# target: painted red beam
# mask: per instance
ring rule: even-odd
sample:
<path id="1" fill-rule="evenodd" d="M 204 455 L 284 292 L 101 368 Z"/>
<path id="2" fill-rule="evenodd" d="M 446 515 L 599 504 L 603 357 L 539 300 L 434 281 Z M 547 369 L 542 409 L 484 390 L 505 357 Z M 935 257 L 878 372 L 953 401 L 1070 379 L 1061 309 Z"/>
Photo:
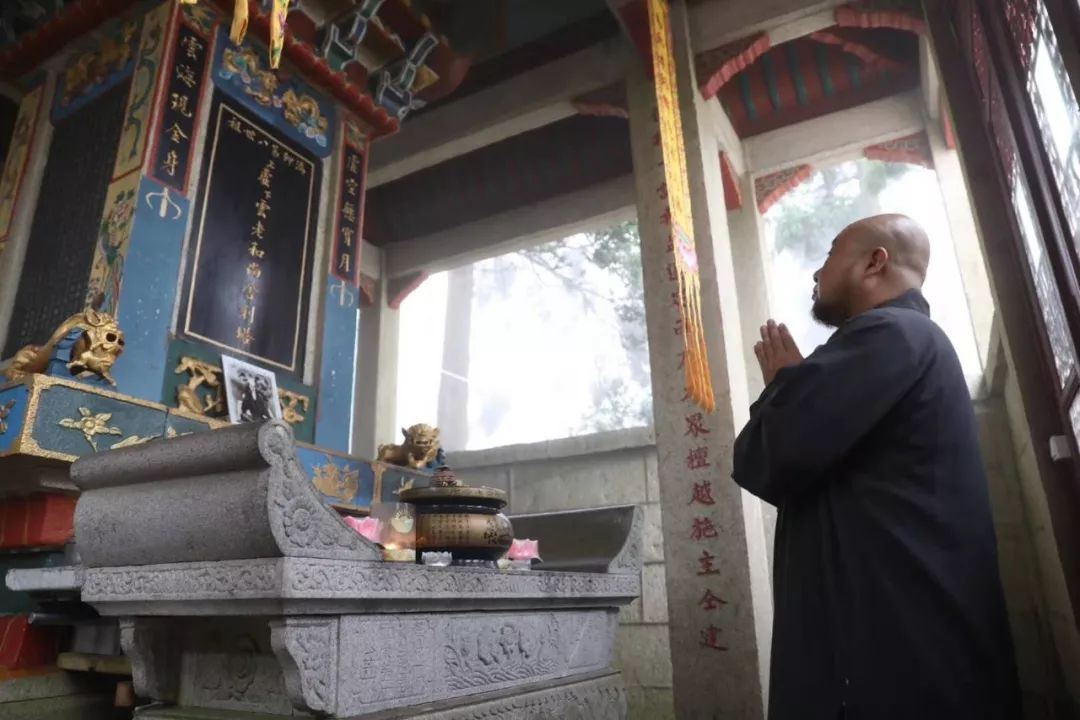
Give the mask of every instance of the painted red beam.
<path id="1" fill-rule="evenodd" d="M 877 52 L 860 38 L 841 28 L 836 28 L 812 33 L 809 38 L 821 43 L 837 46 L 857 58 L 870 67 L 895 71 L 904 71 L 905 65 Z"/>
<path id="2" fill-rule="evenodd" d="M 80 0 L 66 6 L 62 11 L 37 28 L 24 33 L 14 44 L 0 51 L 0 77 L 8 81 L 14 81 L 33 70 L 43 62 L 66 46 L 70 42 L 94 29 L 107 20 L 123 12 L 135 4 L 138 0 Z"/>
<path id="3" fill-rule="evenodd" d="M 922 17 L 902 10 L 890 9 L 877 9 L 862 7 L 855 5 L 845 5 L 837 8 L 834 15 L 837 24 L 841 27 L 853 27 L 869 29 L 878 28 L 889 28 L 903 30 L 921 35 L 927 33 L 927 26 L 925 21 Z"/>
<path id="4" fill-rule="evenodd" d="M 742 208 L 743 202 L 741 188 L 735 171 L 730 160 L 728 153 L 721 151 L 720 158 L 722 177 L 722 184 L 724 192 L 726 209 L 730 211 L 735 211 Z"/>
<path id="5" fill-rule="evenodd" d="M 760 214 L 764 215 L 769 209 L 786 195 L 812 176 L 814 172 L 812 166 L 804 164 L 783 170 L 755 179 L 755 193 Z"/>
<path id="6" fill-rule="evenodd" d="M 696 68 L 701 94 L 707 99 L 714 97 L 722 87 L 739 73 L 749 67 L 771 48 L 771 42 L 768 35 L 764 32 L 739 40 L 719 48 L 698 54 L 695 59 Z"/>

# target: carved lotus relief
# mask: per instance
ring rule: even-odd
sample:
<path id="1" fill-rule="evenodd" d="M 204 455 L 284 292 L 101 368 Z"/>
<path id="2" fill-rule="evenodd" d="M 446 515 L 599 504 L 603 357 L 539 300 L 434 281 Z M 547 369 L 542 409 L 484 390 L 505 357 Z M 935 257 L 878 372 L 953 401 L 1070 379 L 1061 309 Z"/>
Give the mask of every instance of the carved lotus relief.
<path id="1" fill-rule="evenodd" d="M 505 622 L 500 625 L 489 625 L 476 632 L 474 627 L 463 626 L 456 629 L 443 652 L 449 688 L 457 690 L 520 680 L 556 672 L 560 666 L 560 651 L 553 624 L 546 622 L 539 625 L 532 623 Z"/>

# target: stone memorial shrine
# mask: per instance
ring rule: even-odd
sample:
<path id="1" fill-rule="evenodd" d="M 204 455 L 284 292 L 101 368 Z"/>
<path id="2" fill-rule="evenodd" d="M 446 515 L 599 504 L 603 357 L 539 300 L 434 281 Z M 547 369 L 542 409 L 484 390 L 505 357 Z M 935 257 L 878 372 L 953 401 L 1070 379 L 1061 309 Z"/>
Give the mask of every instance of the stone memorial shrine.
<path id="1" fill-rule="evenodd" d="M 67 593 L 119 624 L 120 644 L 130 660 L 136 695 L 151 702 L 135 711 L 138 718 L 230 718 L 295 716 L 346 718 L 624 718 L 626 711 L 622 680 L 611 666 L 619 609 L 640 594 L 640 512 L 632 506 L 511 518 L 540 541 L 552 537 L 552 570 L 505 570 L 494 567 L 436 567 L 384 560 L 382 549 L 348 526 L 321 498 L 301 464 L 290 428 L 277 420 L 156 441 L 80 459 L 71 468 L 71 479 L 81 492 L 75 512 L 75 542 L 80 564 L 10 571 L 7 584 L 44 604 Z M 559 544 L 557 538 L 569 524 L 596 543 Z"/>

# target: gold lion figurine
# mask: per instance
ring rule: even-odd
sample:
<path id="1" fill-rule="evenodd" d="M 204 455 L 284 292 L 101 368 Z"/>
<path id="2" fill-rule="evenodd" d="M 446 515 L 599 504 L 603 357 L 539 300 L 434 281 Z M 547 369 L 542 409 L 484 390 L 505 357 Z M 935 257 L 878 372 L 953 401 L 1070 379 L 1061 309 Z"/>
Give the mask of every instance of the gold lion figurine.
<path id="1" fill-rule="evenodd" d="M 27 345 L 17 352 L 10 365 L 4 372 L 6 378 L 14 381 L 34 373 L 45 373 L 50 357 L 58 344 L 74 330 L 78 329 L 84 331 L 71 349 L 70 361 L 66 365 L 73 375 L 80 376 L 87 373 L 99 376 L 114 386 L 116 382 L 109 372 L 124 348 L 124 335 L 112 315 L 88 309 L 68 318 L 53 334 L 49 341 L 43 346 Z"/>
<path id="2" fill-rule="evenodd" d="M 401 445 L 391 444 L 378 446 L 377 461 L 415 469 L 423 468 L 436 458 L 440 449 L 439 436 L 439 429 L 425 424 L 417 424 L 402 430 L 404 441 Z"/>

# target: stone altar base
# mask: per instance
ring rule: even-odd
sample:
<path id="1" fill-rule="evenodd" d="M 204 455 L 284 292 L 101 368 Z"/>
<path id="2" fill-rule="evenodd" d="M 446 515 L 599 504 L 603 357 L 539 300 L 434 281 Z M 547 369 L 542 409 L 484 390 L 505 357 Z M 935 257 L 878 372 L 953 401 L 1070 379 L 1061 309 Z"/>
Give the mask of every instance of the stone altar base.
<path id="1" fill-rule="evenodd" d="M 572 680 L 538 684 L 529 688 L 470 696 L 466 701 L 419 706 L 406 711 L 388 711 L 354 717 L 349 720 L 619 720 L 626 717 L 625 689 L 618 673 L 608 673 Z M 136 712 L 136 720 L 250 720 L 254 717 L 251 713 L 220 710 L 195 710 L 167 707 L 148 707 Z"/>
<path id="2" fill-rule="evenodd" d="M 147 703 L 135 713 L 138 718 L 262 718 L 299 717 L 385 719 L 555 718 L 621 720 L 626 714 L 623 684 L 611 667 L 619 609 L 640 594 L 641 513 L 633 507 L 522 516 L 519 523 L 542 545 L 552 537 L 550 561 L 559 571 L 505 571 L 382 562 L 380 550 L 346 526 L 317 496 L 296 459 L 290 430 L 279 422 L 154 442 L 81 460 L 73 466 L 72 478 L 83 492 L 76 510 L 76 540 L 82 566 L 15 570 L 8 574 L 9 588 L 34 593 L 76 592 L 102 616 L 119 620 L 121 646 L 131 661 L 134 690 Z M 582 540 L 561 545 L 554 538 L 575 526 Z"/>
<path id="3" fill-rule="evenodd" d="M 46 672 L 16 672 L 0 674 L 0 716 L 5 720 L 99 720 L 120 720 L 127 710 L 114 708 L 112 691 L 116 680 L 105 677 L 99 681 L 93 677 L 54 670 Z"/>

